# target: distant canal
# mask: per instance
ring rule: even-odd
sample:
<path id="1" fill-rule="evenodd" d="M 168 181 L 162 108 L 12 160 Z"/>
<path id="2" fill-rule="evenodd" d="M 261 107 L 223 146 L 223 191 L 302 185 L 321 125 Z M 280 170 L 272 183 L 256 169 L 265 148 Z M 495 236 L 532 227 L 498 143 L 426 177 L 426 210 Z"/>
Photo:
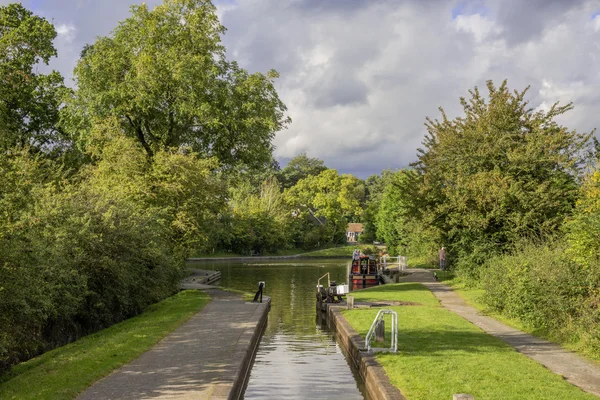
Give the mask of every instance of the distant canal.
<path id="1" fill-rule="evenodd" d="M 363 383 L 356 378 L 331 333 L 317 324 L 315 310 L 315 289 L 318 278 L 327 272 L 331 273 L 331 279 L 339 284 L 347 283 L 347 262 L 343 260 L 296 260 L 292 261 L 270 261 L 251 263 L 226 263 L 222 262 L 208 263 L 187 263 L 192 268 L 221 270 L 222 274 L 221 286 L 255 293 L 259 281 L 266 281 L 265 295 L 272 297 L 272 307 L 269 314 L 268 325 L 259 347 L 244 397 L 246 399 L 342 399 L 346 400 L 363 399 Z"/>

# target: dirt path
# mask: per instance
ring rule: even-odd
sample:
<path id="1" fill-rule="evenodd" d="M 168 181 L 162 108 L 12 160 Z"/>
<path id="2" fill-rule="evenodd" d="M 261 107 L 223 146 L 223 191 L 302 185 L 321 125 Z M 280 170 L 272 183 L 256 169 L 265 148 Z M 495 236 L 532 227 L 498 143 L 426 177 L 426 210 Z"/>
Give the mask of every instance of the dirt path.
<path id="1" fill-rule="evenodd" d="M 479 327 L 487 333 L 499 338 L 513 347 L 519 352 L 540 363 L 553 372 L 563 376 L 567 381 L 596 396 L 600 396 L 600 365 L 590 361 L 557 345 L 510 327 L 490 317 L 481 315 L 479 311 L 465 302 L 461 297 L 448 286 L 434 280 L 431 271 L 418 269 L 407 269 L 408 275 L 400 278 L 400 282 L 419 282 L 428 288 L 440 301 L 442 306 L 466 319 Z"/>

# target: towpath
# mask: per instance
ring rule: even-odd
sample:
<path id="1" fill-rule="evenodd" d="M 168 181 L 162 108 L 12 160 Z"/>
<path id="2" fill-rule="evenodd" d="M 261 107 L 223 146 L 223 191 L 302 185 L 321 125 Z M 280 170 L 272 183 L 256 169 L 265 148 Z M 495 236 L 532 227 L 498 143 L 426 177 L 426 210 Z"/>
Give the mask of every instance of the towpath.
<path id="1" fill-rule="evenodd" d="M 476 309 L 468 304 L 455 292 L 448 286 L 434 280 L 431 271 L 420 269 L 407 269 L 408 275 L 400 277 L 400 282 L 419 282 L 428 288 L 440 301 L 442 306 L 466 319 L 488 333 L 499 338 L 513 347 L 519 352 L 540 363 L 553 372 L 563 376 L 566 380 L 588 392 L 600 397 L 600 365 L 590 361 L 557 345 L 510 327 L 490 317 L 483 315 Z"/>
<path id="2" fill-rule="evenodd" d="M 205 289 L 213 300 L 187 322 L 137 359 L 97 382 L 79 396 L 78 400 L 120 399 L 224 399 L 240 397 L 252 363 L 252 359 L 266 323 L 269 301 L 262 303 L 247 303 L 238 295 L 219 290 L 209 286 Z M 196 285 L 204 289 L 206 285 Z"/>

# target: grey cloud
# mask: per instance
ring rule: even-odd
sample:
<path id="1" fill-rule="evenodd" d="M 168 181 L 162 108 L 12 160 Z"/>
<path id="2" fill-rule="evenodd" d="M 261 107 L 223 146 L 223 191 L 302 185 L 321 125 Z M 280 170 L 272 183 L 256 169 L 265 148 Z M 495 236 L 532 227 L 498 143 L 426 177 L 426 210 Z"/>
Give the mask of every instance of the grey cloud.
<path id="1" fill-rule="evenodd" d="M 591 1 L 587 0 L 529 0 L 525 1 L 519 0 L 498 0 L 491 3 L 492 12 L 495 16 L 499 24 L 504 27 L 502 36 L 510 46 L 517 45 L 526 41 L 538 39 L 547 27 L 554 26 L 565 21 L 565 14 L 574 9 L 580 9 Z"/>
<path id="2" fill-rule="evenodd" d="M 368 89 L 364 83 L 352 77 L 334 73 L 321 79 L 307 92 L 314 97 L 313 105 L 316 107 L 330 108 L 329 107 L 350 105 L 357 104 L 363 104 L 367 102 Z"/>

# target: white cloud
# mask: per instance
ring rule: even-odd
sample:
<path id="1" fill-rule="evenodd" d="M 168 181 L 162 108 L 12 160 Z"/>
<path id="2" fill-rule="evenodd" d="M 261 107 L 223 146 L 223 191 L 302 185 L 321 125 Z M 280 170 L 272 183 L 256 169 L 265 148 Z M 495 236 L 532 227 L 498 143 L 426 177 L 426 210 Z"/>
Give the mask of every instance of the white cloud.
<path id="1" fill-rule="evenodd" d="M 76 29 L 74 25 L 70 24 L 60 24 L 55 26 L 58 38 L 56 39 L 61 40 L 67 42 L 71 42 L 75 39 Z"/>
<path id="2" fill-rule="evenodd" d="M 498 34 L 501 30 L 495 26 L 495 23 L 491 20 L 479 14 L 473 14 L 471 15 L 458 15 L 455 19 L 455 26 L 457 30 L 467 32 L 473 34 L 477 43 L 481 42 L 485 39 L 492 33 Z"/>
<path id="3" fill-rule="evenodd" d="M 600 32 L 600 15 L 596 15 L 592 21 L 592 24 L 593 28 L 596 32 Z"/>

